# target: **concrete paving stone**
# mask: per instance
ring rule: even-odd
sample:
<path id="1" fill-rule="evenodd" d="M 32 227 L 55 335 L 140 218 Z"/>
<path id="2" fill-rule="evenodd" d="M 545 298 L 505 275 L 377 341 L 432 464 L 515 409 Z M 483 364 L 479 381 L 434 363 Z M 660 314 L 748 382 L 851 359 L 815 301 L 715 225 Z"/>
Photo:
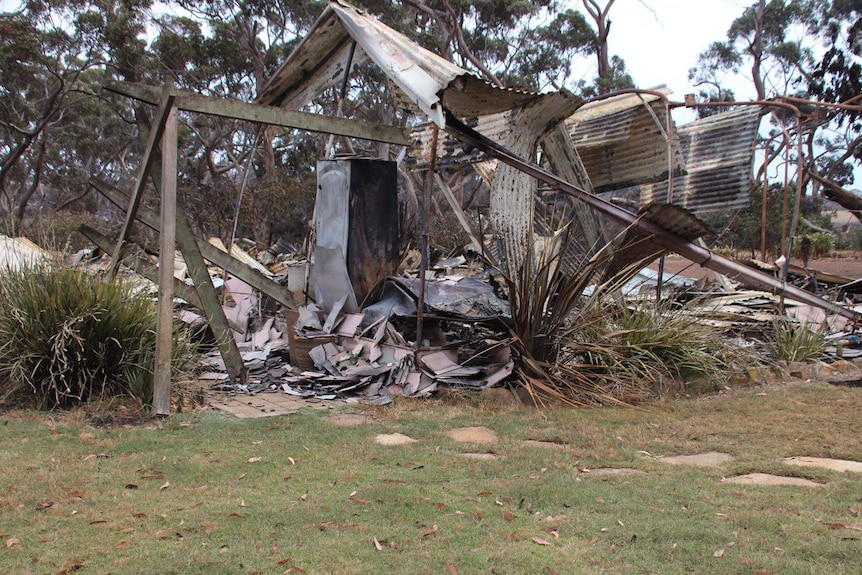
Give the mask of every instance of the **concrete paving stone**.
<path id="1" fill-rule="evenodd" d="M 453 429 L 446 432 L 446 435 L 457 442 L 474 443 L 497 443 L 497 437 L 493 430 L 486 427 L 469 427 L 463 428 Z"/>
<path id="2" fill-rule="evenodd" d="M 783 459 L 784 464 L 806 467 L 821 468 L 841 472 L 847 472 L 862 473 L 862 462 L 846 460 L 811 457 L 788 457 Z"/>
<path id="3" fill-rule="evenodd" d="M 792 486 L 814 488 L 824 487 L 824 485 L 804 478 L 780 476 L 761 473 L 753 473 L 751 474 L 721 479 L 722 483 L 727 483 L 743 485 L 776 486 Z"/>

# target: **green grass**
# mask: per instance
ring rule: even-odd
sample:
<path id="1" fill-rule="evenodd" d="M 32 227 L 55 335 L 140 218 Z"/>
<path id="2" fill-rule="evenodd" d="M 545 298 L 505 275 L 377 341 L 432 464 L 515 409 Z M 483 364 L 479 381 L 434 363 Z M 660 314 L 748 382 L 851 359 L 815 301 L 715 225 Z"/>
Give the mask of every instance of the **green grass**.
<path id="1" fill-rule="evenodd" d="M 368 412 L 376 418 L 372 424 L 348 428 L 331 425 L 319 411 L 272 419 L 242 420 L 218 413 L 186 414 L 133 427 L 93 428 L 82 411 L 50 416 L 21 410 L 0 415 L 0 572 L 9 573 L 232 573 L 857 573 L 862 560 L 862 532 L 826 524 L 861 524 L 862 475 L 785 466 L 782 457 L 800 455 L 862 460 L 858 418 L 862 405 L 862 389 L 814 384 L 754 389 L 718 397 L 653 405 L 638 409 L 545 410 L 493 405 L 466 398 L 453 403 L 404 401 Z M 758 471 L 805 477 L 827 485 L 819 489 L 738 486 L 720 482 L 723 477 Z M 719 450 L 738 458 L 720 469 L 683 468 L 660 463 L 658 456 L 696 453 Z M 447 429 L 480 425 L 491 427 L 500 439 L 496 445 L 458 444 L 444 435 Z M 384 447 L 373 442 L 376 433 L 404 433 L 419 441 L 406 447 Z M 629 467 L 642 473 L 617 477 L 588 472 L 603 467 Z M 463 458 L 463 452 L 493 452 L 497 460 L 479 461 Z M 560 448 L 533 447 L 523 442 L 528 439 L 557 441 Z"/>

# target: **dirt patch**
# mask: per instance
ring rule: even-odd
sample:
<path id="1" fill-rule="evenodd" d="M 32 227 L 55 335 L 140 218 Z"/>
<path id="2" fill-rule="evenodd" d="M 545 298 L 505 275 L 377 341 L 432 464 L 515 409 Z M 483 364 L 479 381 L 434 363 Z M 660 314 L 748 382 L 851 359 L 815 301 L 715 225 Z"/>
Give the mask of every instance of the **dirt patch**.
<path id="1" fill-rule="evenodd" d="M 862 253 L 856 252 L 839 252 L 832 256 L 810 260 L 808 269 L 843 276 L 854 279 L 862 277 Z M 713 278 L 715 273 L 708 269 L 701 267 L 678 255 L 670 255 L 665 260 L 665 274 L 676 274 L 697 279 L 706 277 Z M 649 267 L 654 270 L 658 270 L 658 262 L 653 262 Z M 793 259 L 792 264 L 801 265 L 801 261 Z M 744 259 L 748 254 L 741 254 L 739 259 Z"/>
<path id="2" fill-rule="evenodd" d="M 86 416 L 87 423 L 92 427 L 99 429 L 108 429 L 126 427 L 136 427 L 152 423 L 152 418 L 143 411 L 136 409 L 121 408 L 110 411 L 99 411 L 87 413 Z"/>
<path id="3" fill-rule="evenodd" d="M 359 414 L 343 414 L 326 418 L 327 422 L 337 426 L 350 427 L 373 423 L 374 419 L 370 416 Z"/>
<path id="4" fill-rule="evenodd" d="M 453 429 L 446 432 L 446 435 L 457 442 L 468 443 L 497 443 L 497 437 L 493 431 L 486 427 L 470 427 L 464 428 Z"/>
<path id="5" fill-rule="evenodd" d="M 674 465 L 680 465 L 702 467 L 717 467 L 733 461 L 734 457 L 730 455 L 718 452 L 708 452 L 703 454 L 663 457 L 657 459 L 662 462 Z"/>
<path id="6" fill-rule="evenodd" d="M 796 477 L 789 477 L 760 473 L 754 473 L 745 475 L 722 479 L 722 482 L 727 483 L 745 485 L 782 486 L 793 486 L 815 488 L 825 487 L 824 485 L 810 480 Z"/>

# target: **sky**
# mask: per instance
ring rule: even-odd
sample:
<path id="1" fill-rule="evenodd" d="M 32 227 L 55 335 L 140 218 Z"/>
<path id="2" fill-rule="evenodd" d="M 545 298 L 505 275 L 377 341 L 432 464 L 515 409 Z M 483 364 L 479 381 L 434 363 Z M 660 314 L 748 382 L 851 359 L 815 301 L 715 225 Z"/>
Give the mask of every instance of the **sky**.
<path id="1" fill-rule="evenodd" d="M 665 84 L 673 91 L 671 100 L 682 101 L 686 93 L 697 93 L 698 89 L 688 81 L 688 71 L 696 64 L 698 55 L 714 41 L 726 39 L 726 34 L 731 24 L 755 0 L 616 0 L 609 13 L 611 24 L 608 44 L 611 53 L 620 56 L 625 62 L 628 71 L 639 88 L 650 88 Z M 738 99 L 751 99 L 755 93 L 750 80 L 736 79 L 732 85 Z M 595 73 L 594 63 L 589 62 L 581 73 L 590 79 Z M 572 8 L 581 5 L 580 0 L 570 0 Z"/>

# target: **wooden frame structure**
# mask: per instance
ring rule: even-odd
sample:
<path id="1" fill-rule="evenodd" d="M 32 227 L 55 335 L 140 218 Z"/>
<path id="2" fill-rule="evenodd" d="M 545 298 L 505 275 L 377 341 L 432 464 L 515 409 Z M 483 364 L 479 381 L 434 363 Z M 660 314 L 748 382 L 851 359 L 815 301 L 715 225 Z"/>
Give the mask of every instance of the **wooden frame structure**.
<path id="1" fill-rule="evenodd" d="M 114 276 L 123 262 L 158 283 L 157 343 L 155 352 L 153 414 L 166 417 L 170 412 L 173 297 L 175 293 L 201 307 L 207 318 L 231 379 L 242 381 L 247 378 L 245 367 L 210 277 L 205 260 L 210 261 L 289 308 L 295 308 L 294 300 L 286 288 L 219 249 L 194 237 L 186 215 L 177 202 L 177 117 L 180 110 L 406 146 L 410 144 L 402 128 L 368 123 L 339 117 L 334 118 L 259 104 L 249 104 L 236 100 L 204 96 L 177 90 L 169 82 L 161 88 L 131 83 L 110 83 L 103 86 L 107 90 L 157 107 L 149 132 L 140 136 L 146 139 L 143 160 L 137 172 L 134 188 L 128 194 L 106 182 L 93 179 L 89 183 L 127 213 L 117 238 L 107 238 L 90 228 L 82 228 L 83 234 L 113 257 L 109 275 Z M 137 256 L 124 259 L 128 238 L 136 221 L 160 233 L 158 271 Z M 160 210 L 158 216 L 139 207 L 148 178 L 153 180 L 160 192 Z M 193 289 L 173 277 L 174 251 L 177 247 L 182 252 L 194 284 Z M 156 175 L 156 166 L 160 166 L 160 176 Z"/>

